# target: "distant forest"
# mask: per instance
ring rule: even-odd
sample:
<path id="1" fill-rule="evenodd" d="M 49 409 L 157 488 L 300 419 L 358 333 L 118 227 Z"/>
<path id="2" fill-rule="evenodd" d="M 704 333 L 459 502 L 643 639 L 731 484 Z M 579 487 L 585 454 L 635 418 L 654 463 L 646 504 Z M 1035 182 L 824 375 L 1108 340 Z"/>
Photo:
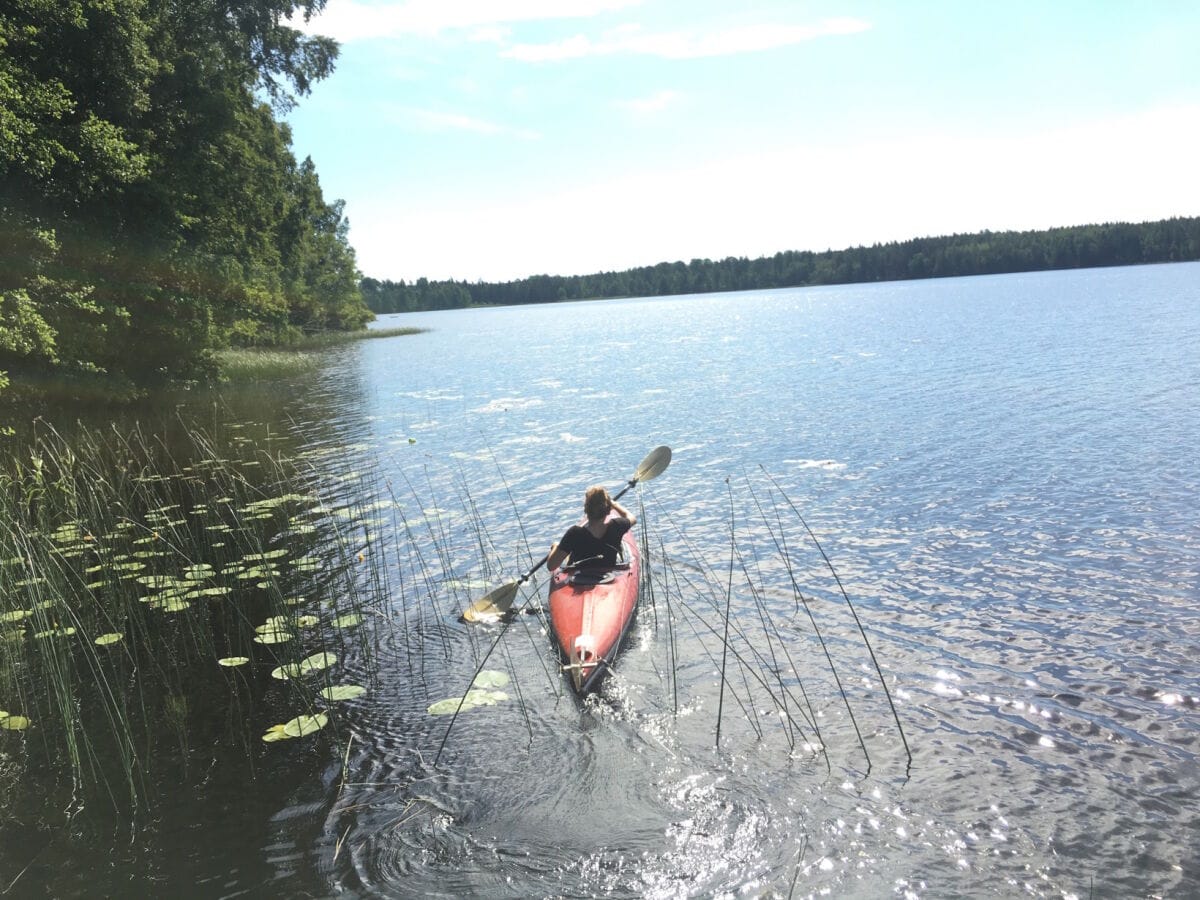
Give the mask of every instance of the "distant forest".
<path id="1" fill-rule="evenodd" d="M 588 299 L 670 295 L 974 275 L 1200 260 L 1200 216 L 1136 224 L 1114 223 L 1021 232 L 993 232 L 933 237 L 825 252 L 788 251 L 761 258 L 728 257 L 722 260 L 696 259 L 612 272 L 572 276 L 540 275 L 504 283 L 418 280 L 412 283 L 364 278 L 360 286 L 368 308 L 378 313 L 553 302 Z"/>

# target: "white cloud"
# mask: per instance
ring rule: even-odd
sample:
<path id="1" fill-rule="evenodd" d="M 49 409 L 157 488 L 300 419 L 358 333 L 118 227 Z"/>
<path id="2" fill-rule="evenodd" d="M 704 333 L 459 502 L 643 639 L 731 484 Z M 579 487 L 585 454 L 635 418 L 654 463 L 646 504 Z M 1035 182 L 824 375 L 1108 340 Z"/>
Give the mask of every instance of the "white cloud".
<path id="1" fill-rule="evenodd" d="M 637 5 L 641 0 L 409 0 L 403 3 L 371 3 L 358 0 L 330 0 L 324 10 L 309 23 L 292 22 L 294 26 L 309 32 L 330 36 L 342 43 L 371 38 L 394 38 L 409 35 L 429 35 L 451 30 L 471 29 L 477 39 L 480 35 L 495 38 L 495 29 L 508 23 L 588 17 Z"/>
<path id="2" fill-rule="evenodd" d="M 548 62 L 592 56 L 623 54 L 649 55 L 669 59 L 689 59 L 765 51 L 806 42 L 823 37 L 856 34 L 870 29 L 870 23 L 857 19 L 840 18 L 826 20 L 814 25 L 760 24 L 721 29 L 662 32 L 646 32 L 636 26 L 613 30 L 597 41 L 580 34 L 557 42 L 541 44 L 517 44 L 504 51 L 503 56 L 529 62 Z"/>
<path id="3" fill-rule="evenodd" d="M 621 101 L 617 101 L 616 106 L 640 114 L 647 114 L 660 112 L 677 101 L 681 96 L 679 92 L 667 89 L 645 97 Z"/>
<path id="4" fill-rule="evenodd" d="M 512 185 L 512 202 L 482 206 L 449 197 L 436 209 L 405 209 L 403 198 L 377 197 L 371 207 L 349 209 L 354 225 L 351 237 L 364 273 L 385 278 L 511 279 L 539 273 L 573 274 L 699 257 L 760 256 L 787 249 L 822 249 L 986 229 L 1030 229 L 1118 220 L 1136 221 L 1195 214 L 1200 207 L 1200 179 L 1190 176 L 1200 138 L 1200 108 L 1192 105 L 999 139 L 974 135 L 926 134 L 864 146 L 803 146 L 752 153 L 676 170 L 640 172 L 548 196 L 524 196 L 527 185 Z"/>

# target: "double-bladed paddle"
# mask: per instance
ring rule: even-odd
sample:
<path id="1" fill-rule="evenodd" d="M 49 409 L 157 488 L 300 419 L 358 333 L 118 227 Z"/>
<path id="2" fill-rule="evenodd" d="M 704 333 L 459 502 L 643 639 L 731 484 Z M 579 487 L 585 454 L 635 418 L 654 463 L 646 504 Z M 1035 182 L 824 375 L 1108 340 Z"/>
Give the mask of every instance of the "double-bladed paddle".
<path id="1" fill-rule="evenodd" d="M 521 585 L 529 579 L 549 558 L 548 553 L 516 580 L 497 587 L 470 606 L 463 614 L 463 619 L 470 622 L 485 620 L 493 620 L 509 610 Z M 651 480 L 661 474 L 670 464 L 672 452 L 668 446 L 663 445 L 655 448 L 643 460 L 629 481 L 612 499 L 618 499 L 640 482 Z"/>

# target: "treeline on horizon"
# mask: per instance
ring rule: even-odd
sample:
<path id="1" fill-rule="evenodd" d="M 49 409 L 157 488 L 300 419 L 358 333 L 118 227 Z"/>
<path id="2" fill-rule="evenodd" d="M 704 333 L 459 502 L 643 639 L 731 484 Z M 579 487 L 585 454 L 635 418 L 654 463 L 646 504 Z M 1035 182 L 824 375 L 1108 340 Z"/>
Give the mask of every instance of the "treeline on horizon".
<path id="1" fill-rule="evenodd" d="M 360 285 L 367 304 L 376 314 L 495 305 L 513 305 L 603 298 L 656 296 L 1020 272 L 1200 260 L 1200 216 L 1143 223 L 1112 223 L 1020 232 L 991 232 L 923 238 L 834 251 L 789 251 L 754 259 L 731 257 L 717 261 L 706 259 L 665 263 L 622 271 L 573 276 L 540 275 L 503 283 L 418 280 L 412 283 L 364 278 Z"/>
<path id="2" fill-rule="evenodd" d="M 11 0 L 0 6 L 0 388 L 6 376 L 99 378 L 132 394 L 160 381 L 198 378 L 213 373 L 214 351 L 227 347 L 287 343 L 310 331 L 360 329 L 371 317 L 360 296 L 358 274 L 341 202 L 326 202 L 312 160 L 296 161 L 288 127 L 277 118 L 333 70 L 338 45 L 281 24 L 290 15 L 308 17 L 322 8 L 326 0 Z"/>

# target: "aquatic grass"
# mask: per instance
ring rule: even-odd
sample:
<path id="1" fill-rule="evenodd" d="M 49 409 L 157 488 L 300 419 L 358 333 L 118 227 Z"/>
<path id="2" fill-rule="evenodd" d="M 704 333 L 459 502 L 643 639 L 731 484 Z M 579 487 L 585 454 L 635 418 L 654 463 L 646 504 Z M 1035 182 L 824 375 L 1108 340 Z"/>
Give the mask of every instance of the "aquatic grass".
<path id="1" fill-rule="evenodd" d="M 180 467 L 163 441 L 134 430 L 125 435 L 81 431 L 69 444 L 52 431 L 44 434 L 26 459 L 13 459 L 0 473 L 0 620 L 5 633 L 0 648 L 0 698 L 6 710 L 28 713 L 46 760 L 63 759 L 77 784 L 97 784 L 116 800 L 108 763 L 114 756 L 132 802 L 143 792 L 142 776 L 161 747 L 164 724 L 185 752 L 194 696 L 242 689 L 216 674 L 238 662 L 289 666 L 316 650 L 333 656 L 348 639 L 369 659 L 366 629 L 354 627 L 383 595 L 379 579 L 363 590 L 362 579 L 374 562 L 355 559 L 345 537 L 318 515 L 303 534 L 287 527 L 293 510 L 315 503 L 314 472 L 252 442 L 233 442 L 243 453 L 217 453 L 210 437 L 190 431 L 192 462 Z M 296 638 L 286 650 L 254 643 L 257 626 L 271 617 Z M 306 716 L 319 713 L 321 684 L 290 686 Z M 282 570 L 290 557 L 321 561 L 303 572 Z M 314 598 L 303 605 L 287 602 L 301 593 Z"/>
<path id="2" fill-rule="evenodd" d="M 757 741 L 764 738 L 760 695 L 775 707 L 789 748 L 801 747 L 822 756 L 828 769 L 834 736 L 828 733 L 831 722 L 827 709 L 819 713 L 814 698 L 825 691 L 807 683 L 823 671 L 841 704 L 868 773 L 873 765 L 865 728 L 860 727 L 864 702 L 874 694 L 865 678 L 853 689 L 840 673 L 846 656 L 872 660 L 898 743 L 911 763 L 911 756 L 899 716 L 858 612 L 819 542 L 777 480 L 764 473 L 767 483 L 765 493 L 743 472 L 743 496 L 735 495 L 732 482 L 727 484 L 730 521 L 722 571 L 716 571 L 714 547 L 701 550 L 665 509 L 661 516 L 674 528 L 678 549 L 672 552 L 660 541 L 656 565 L 643 568 L 655 587 L 652 594 L 675 612 L 666 620 L 668 647 L 675 648 L 679 625 L 688 624 L 697 647 L 719 673 L 715 741 L 721 742 L 721 699 L 728 691 Z M 800 564 L 804 549 L 814 553 L 836 588 L 833 594 L 822 593 L 816 582 L 818 569 Z M 795 610 L 792 616 L 781 614 L 780 601 L 786 596 Z M 748 493 L 752 523 L 738 511 Z M 869 736 L 886 738 L 889 731 L 875 723 Z M 818 655 L 798 653 L 812 639 Z M 836 597 L 850 616 L 847 623 L 837 613 Z M 790 537 L 794 522 L 801 528 L 799 540 Z M 678 665 L 679 653 L 672 648 L 669 656 Z M 803 592 L 801 578 L 811 583 Z M 811 665 L 818 658 L 824 667 Z M 734 528 L 738 519 L 747 523 Z"/>
<path id="3" fill-rule="evenodd" d="M 364 340 L 376 340 L 423 333 L 426 329 L 411 327 L 395 327 L 348 332 L 323 332 L 298 337 L 286 345 L 269 347 L 233 348 L 217 351 L 214 356 L 220 380 L 230 382 L 245 382 L 277 379 L 301 375 L 318 369 L 325 363 L 320 351 Z"/>
<path id="4" fill-rule="evenodd" d="M 253 348 L 218 351 L 215 356 L 221 380 L 231 382 L 246 382 L 277 379 L 301 375 L 315 371 L 324 363 L 319 354 L 303 351 Z"/>

